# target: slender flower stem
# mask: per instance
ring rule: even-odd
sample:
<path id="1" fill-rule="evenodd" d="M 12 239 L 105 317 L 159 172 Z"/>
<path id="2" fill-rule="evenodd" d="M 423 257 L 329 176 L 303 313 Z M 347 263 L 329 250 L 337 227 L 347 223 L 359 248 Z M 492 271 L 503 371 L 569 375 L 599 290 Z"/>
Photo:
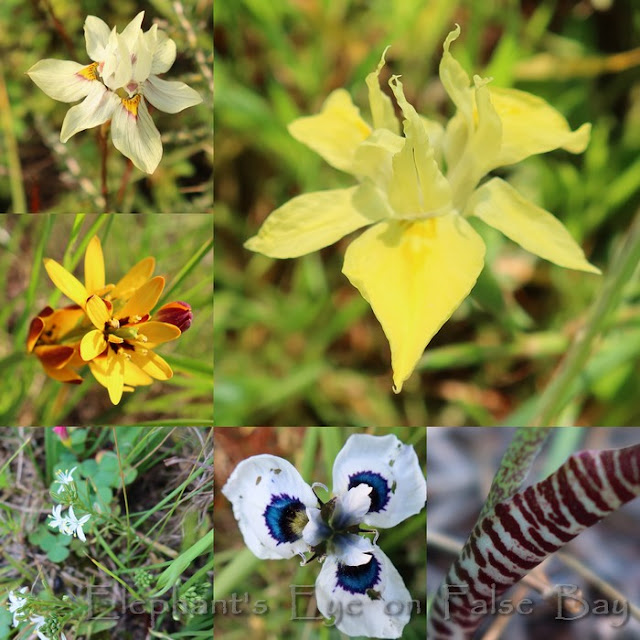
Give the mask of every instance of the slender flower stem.
<path id="1" fill-rule="evenodd" d="M 547 386 L 540 399 L 533 425 L 540 426 L 552 426 L 565 406 L 577 392 L 575 384 L 591 354 L 594 341 L 605 329 L 611 314 L 619 304 L 625 286 L 631 278 L 640 261 L 640 209 L 636 215 L 626 236 L 626 241 L 616 257 L 602 288 L 599 296 L 592 305 L 583 330 L 578 333 L 568 351 L 566 357 Z"/>
<path id="2" fill-rule="evenodd" d="M 124 198 L 133 168 L 133 163 L 131 159 L 127 158 L 125 169 L 123 173 L 121 181 L 116 200 L 116 205 L 117 211 L 121 209 Z"/>
<path id="3" fill-rule="evenodd" d="M 110 121 L 108 121 L 98 128 L 98 136 L 101 158 L 101 194 L 104 200 L 104 213 L 109 213 L 109 199 L 107 179 L 107 162 L 108 152 L 107 135 Z"/>

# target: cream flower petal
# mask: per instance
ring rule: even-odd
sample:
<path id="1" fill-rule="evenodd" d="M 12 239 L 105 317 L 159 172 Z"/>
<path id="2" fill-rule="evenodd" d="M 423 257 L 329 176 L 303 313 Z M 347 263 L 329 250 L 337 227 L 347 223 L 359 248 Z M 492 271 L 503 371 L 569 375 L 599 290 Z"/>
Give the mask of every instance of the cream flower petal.
<path id="1" fill-rule="evenodd" d="M 321 112 L 316 115 L 299 118 L 289 124 L 288 129 L 292 136 L 316 152 L 327 162 L 336 168 L 352 174 L 352 165 L 355 152 L 359 144 L 371 134 L 371 127 L 360 117 L 359 110 L 353 103 L 348 92 L 342 88 L 332 92 L 324 103 Z"/>
<path id="2" fill-rule="evenodd" d="M 177 113 L 189 107 L 199 104 L 203 101 L 199 93 L 182 82 L 176 81 L 166 81 L 154 76 L 150 76 L 144 83 L 142 87 L 143 94 L 149 101 L 152 105 L 161 111 L 168 113 Z"/>
<path id="3" fill-rule="evenodd" d="M 376 221 L 363 213 L 363 208 L 354 206 L 354 198 L 358 192 L 358 186 L 345 189 L 328 190 L 300 195 L 292 199 L 271 213 L 255 236 L 249 239 L 245 244 L 246 248 L 274 258 L 298 257 L 329 245 L 351 232 Z"/>
<path id="4" fill-rule="evenodd" d="M 83 102 L 69 109 L 63 122 L 59 139 L 64 143 L 72 136 L 79 132 L 102 124 L 111 118 L 119 102 L 119 97 L 99 82 L 91 83 L 89 93 Z"/>
<path id="5" fill-rule="evenodd" d="M 112 138 L 114 146 L 124 155 L 129 158 L 141 170 L 149 174 L 153 173 L 157 167 L 162 157 L 162 145 L 160 135 L 149 113 L 145 103 L 142 98 L 136 106 L 127 101 L 128 109 L 122 101 L 116 108 L 112 120 Z"/>
<path id="6" fill-rule="evenodd" d="M 39 61 L 28 70 L 27 74 L 35 84 L 51 98 L 64 102 L 74 102 L 87 96 L 95 85 L 101 86 L 100 81 L 92 80 L 88 71 L 89 67 L 74 62 L 50 59 L 45 59 Z M 83 70 L 86 75 L 81 75 Z"/>
<path id="7" fill-rule="evenodd" d="M 589 263 L 580 247 L 573 239 L 562 223 L 550 213 L 532 203 L 523 197 L 509 184 L 498 178 L 494 178 L 477 189 L 471 197 L 467 210 L 498 230 L 528 251 L 563 267 L 600 274 L 599 269 Z"/>
<path id="8" fill-rule="evenodd" d="M 472 289 L 483 266 L 485 247 L 480 237 L 461 216 L 452 214 L 418 221 L 385 221 L 366 231 L 349 246 L 345 255 L 343 272 L 369 303 L 379 321 L 390 344 L 393 373 L 394 390 L 399 393 L 404 382 L 411 374 L 429 341 L 452 314 Z"/>
<path id="9" fill-rule="evenodd" d="M 110 30 L 107 24 L 102 20 L 95 16 L 87 16 L 84 25 L 84 29 L 87 53 L 92 61 L 100 62 L 104 59 L 105 49 L 109 40 Z"/>
<path id="10" fill-rule="evenodd" d="M 153 54 L 152 64 L 150 73 L 153 75 L 164 73 L 170 69 L 174 62 L 176 57 L 176 43 L 163 32 L 158 30 L 157 25 L 154 24 L 149 31 L 144 33 L 145 40 L 149 43 L 149 47 Z"/>
<path id="11" fill-rule="evenodd" d="M 145 13 L 145 11 L 142 11 L 137 14 L 123 30 L 121 34 L 122 38 L 129 47 L 130 48 L 136 41 L 140 32 Z"/>

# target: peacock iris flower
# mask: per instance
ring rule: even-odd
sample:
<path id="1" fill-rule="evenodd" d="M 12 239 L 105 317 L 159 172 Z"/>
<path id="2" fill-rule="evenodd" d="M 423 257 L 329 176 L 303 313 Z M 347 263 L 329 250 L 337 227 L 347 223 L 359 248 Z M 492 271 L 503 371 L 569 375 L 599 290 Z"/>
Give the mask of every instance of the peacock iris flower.
<path id="1" fill-rule="evenodd" d="M 384 53 L 377 69 L 366 77 L 373 127 L 366 122 L 343 88 L 330 93 L 319 115 L 297 119 L 288 126 L 292 136 L 321 155 L 329 164 L 356 177 L 356 186 L 299 195 L 272 212 L 255 236 L 245 243 L 246 248 L 276 258 L 298 257 L 330 245 L 349 233 L 369 226 L 346 250 L 343 272 L 371 306 L 390 344 L 394 391 L 399 392 L 416 365 L 429 341 L 470 293 L 484 265 L 485 244 L 467 219 L 474 215 L 532 253 L 565 267 L 599 274 L 559 220 L 518 193 L 512 186 L 498 177 L 481 182 L 489 171 L 559 147 L 578 154 L 586 149 L 590 133 L 589 123 L 572 132 L 565 118 L 542 99 L 519 90 L 489 87 L 490 79 L 474 76 L 473 82 L 448 50 L 460 32 L 459 26 L 447 36 L 439 71 L 441 81 L 457 110 L 445 129 L 440 123 L 420 116 L 406 98 L 398 75 L 388 81 L 403 119 L 401 132 L 392 101 L 379 87 L 379 74 L 385 62 Z"/>

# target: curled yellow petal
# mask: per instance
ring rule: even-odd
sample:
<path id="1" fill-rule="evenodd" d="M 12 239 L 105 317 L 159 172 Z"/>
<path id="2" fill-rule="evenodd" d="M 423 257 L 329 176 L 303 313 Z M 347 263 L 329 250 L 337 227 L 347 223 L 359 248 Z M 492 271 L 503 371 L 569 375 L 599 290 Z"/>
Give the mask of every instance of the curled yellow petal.
<path id="1" fill-rule="evenodd" d="M 168 380 L 173 376 L 173 372 L 169 364 L 161 357 L 152 351 L 148 351 L 144 355 L 137 352 L 131 352 L 131 361 L 145 373 L 157 380 Z"/>
<path id="2" fill-rule="evenodd" d="M 588 262 L 582 249 L 573 239 L 562 223 L 549 212 L 537 206 L 522 196 L 509 184 L 498 178 L 494 178 L 477 189 L 471 197 L 467 211 L 478 217 L 530 252 L 563 267 L 600 274 L 599 269 Z"/>
<path id="3" fill-rule="evenodd" d="M 85 362 L 92 360 L 104 352 L 107 347 L 107 343 L 105 339 L 102 331 L 95 329 L 84 335 L 80 344 L 80 355 Z"/>
<path id="4" fill-rule="evenodd" d="M 105 324 L 109 322 L 111 318 L 111 313 L 105 301 L 96 295 L 92 295 L 87 301 L 86 306 L 86 312 L 93 325 L 102 332 L 105 328 Z"/>
<path id="5" fill-rule="evenodd" d="M 369 303 L 379 321 L 390 344 L 393 373 L 394 391 L 399 392 L 405 380 L 409 377 L 430 340 L 470 292 L 482 268 L 485 250 L 484 243 L 464 218 L 456 214 L 416 221 L 385 221 L 367 230 L 349 246 L 345 255 L 343 272 Z"/>

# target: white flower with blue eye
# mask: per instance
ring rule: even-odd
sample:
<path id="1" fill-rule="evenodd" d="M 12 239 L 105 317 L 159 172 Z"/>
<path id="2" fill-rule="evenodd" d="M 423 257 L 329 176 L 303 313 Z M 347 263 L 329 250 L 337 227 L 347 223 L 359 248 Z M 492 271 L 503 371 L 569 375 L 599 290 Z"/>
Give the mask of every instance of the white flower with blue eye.
<path id="1" fill-rule="evenodd" d="M 337 629 L 348 635 L 382 638 L 399 638 L 411 615 L 412 599 L 400 575 L 390 560 L 375 543 L 359 534 L 371 531 L 370 527 L 388 528 L 421 511 L 426 501 L 426 482 L 413 447 L 405 445 L 392 435 L 382 436 L 355 434 L 350 437 L 336 458 L 333 469 L 333 497 L 323 504 L 293 466 L 284 459 L 270 455 L 253 456 L 238 465 L 221 491 L 231 502 L 246 544 L 254 554 L 263 559 L 289 558 L 307 551 L 324 561 L 316 583 L 316 599 L 319 611 L 326 617 L 335 617 Z"/>

